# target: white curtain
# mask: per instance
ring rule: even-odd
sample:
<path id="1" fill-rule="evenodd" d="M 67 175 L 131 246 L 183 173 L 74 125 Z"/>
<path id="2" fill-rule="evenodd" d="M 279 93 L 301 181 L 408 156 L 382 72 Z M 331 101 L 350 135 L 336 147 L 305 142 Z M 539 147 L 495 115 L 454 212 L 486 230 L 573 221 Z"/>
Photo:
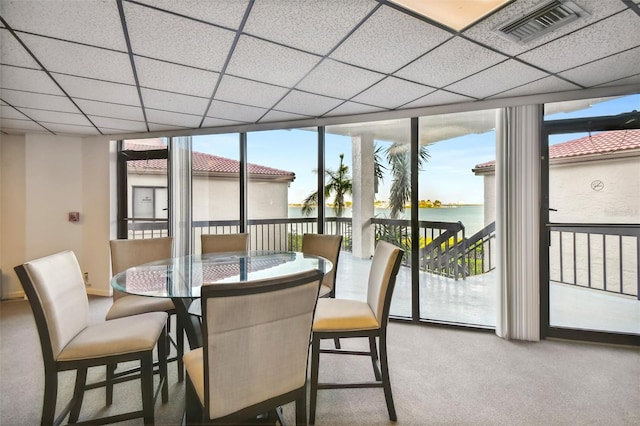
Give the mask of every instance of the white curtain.
<path id="1" fill-rule="evenodd" d="M 540 132 L 542 116 L 542 105 L 529 105 L 525 106 L 510 107 L 499 110 L 496 122 L 497 157 L 496 168 L 496 189 L 497 193 L 496 232 L 498 244 L 498 282 L 496 335 L 506 339 L 538 341 L 540 336 L 539 245 L 540 167 Z"/>
<path id="2" fill-rule="evenodd" d="M 192 224 L 192 140 L 191 136 L 171 138 L 169 149 L 169 158 L 170 170 L 169 174 L 170 202 L 170 221 L 169 225 L 174 239 L 173 256 L 184 256 L 192 253 L 192 236 L 191 232 Z"/>

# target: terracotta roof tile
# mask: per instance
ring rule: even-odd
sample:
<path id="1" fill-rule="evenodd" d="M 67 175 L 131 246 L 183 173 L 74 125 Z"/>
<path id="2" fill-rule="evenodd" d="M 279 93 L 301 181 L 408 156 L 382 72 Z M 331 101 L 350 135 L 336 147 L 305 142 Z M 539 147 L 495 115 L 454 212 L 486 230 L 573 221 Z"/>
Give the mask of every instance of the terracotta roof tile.
<path id="1" fill-rule="evenodd" d="M 193 170 L 206 172 L 228 174 L 239 174 L 239 161 L 200 152 L 193 152 L 192 160 L 193 164 Z M 284 176 L 295 177 L 295 173 L 265 166 L 249 163 L 247 166 L 249 175 Z M 166 168 L 166 160 L 137 160 L 129 162 L 130 167 L 162 170 Z M 152 149 L 162 149 L 167 147 L 163 145 L 152 145 L 134 144 L 126 142 L 125 149 L 135 150 L 138 151 Z"/>
<path id="2" fill-rule="evenodd" d="M 556 144 L 549 147 L 549 159 L 555 159 L 616 152 L 636 149 L 640 149 L 640 129 L 604 132 L 561 143 Z M 476 165 L 473 169 L 481 169 L 495 166 L 495 160 Z"/>

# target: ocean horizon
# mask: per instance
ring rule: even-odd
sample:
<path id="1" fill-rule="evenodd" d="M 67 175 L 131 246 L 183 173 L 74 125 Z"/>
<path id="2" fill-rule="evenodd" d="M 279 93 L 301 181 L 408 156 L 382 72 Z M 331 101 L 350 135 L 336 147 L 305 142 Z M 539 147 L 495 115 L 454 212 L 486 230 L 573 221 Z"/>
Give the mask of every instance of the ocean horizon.
<path id="1" fill-rule="evenodd" d="M 455 222 L 462 222 L 465 228 L 465 234 L 469 236 L 480 230 L 484 227 L 484 206 L 476 204 L 457 204 L 455 205 L 447 205 L 437 208 L 419 208 L 418 216 L 420 221 Z M 386 208 L 374 208 L 374 216 L 378 218 L 390 218 L 390 209 Z M 298 218 L 303 217 L 302 212 L 302 208 L 297 206 L 289 206 L 289 218 Z M 398 219 L 410 219 L 410 209 L 407 208 Z M 335 217 L 332 207 L 327 206 L 325 211 L 327 217 Z M 343 217 L 351 217 L 352 213 L 352 208 L 345 208 Z"/>

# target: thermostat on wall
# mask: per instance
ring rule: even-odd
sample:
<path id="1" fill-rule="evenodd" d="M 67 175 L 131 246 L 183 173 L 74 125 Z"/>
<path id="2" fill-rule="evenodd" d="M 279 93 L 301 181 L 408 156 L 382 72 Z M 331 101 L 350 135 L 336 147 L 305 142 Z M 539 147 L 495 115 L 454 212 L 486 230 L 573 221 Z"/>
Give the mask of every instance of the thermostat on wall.
<path id="1" fill-rule="evenodd" d="M 69 212 L 68 215 L 68 221 L 71 222 L 79 222 L 80 218 L 80 213 L 78 212 Z"/>

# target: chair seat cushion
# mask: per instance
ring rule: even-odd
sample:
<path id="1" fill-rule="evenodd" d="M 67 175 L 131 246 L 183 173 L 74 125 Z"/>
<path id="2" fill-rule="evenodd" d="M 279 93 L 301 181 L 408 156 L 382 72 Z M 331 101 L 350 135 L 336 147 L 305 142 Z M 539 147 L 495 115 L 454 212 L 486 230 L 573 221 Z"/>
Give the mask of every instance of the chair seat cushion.
<path id="1" fill-rule="evenodd" d="M 183 359 L 185 368 L 190 379 L 193 384 L 201 404 L 204 408 L 204 371 L 203 348 L 197 348 L 184 354 Z"/>
<path id="2" fill-rule="evenodd" d="M 319 295 L 319 297 L 326 297 L 331 292 L 331 288 L 323 284 L 323 285 L 320 286 Z"/>
<path id="3" fill-rule="evenodd" d="M 325 332 L 355 330 L 368 330 L 380 328 L 380 325 L 367 302 L 345 299 L 322 298 L 318 299 L 314 318 L 313 329 L 314 332 Z"/>
<path id="4" fill-rule="evenodd" d="M 149 297 L 134 295 L 128 295 L 116 299 L 106 315 L 106 320 L 111 320 L 144 313 L 155 312 L 164 312 L 176 309 L 171 299 L 167 298 Z"/>
<path id="5" fill-rule="evenodd" d="M 168 317 L 167 312 L 155 312 L 115 319 L 92 325 L 84 329 L 70 341 L 60 353 L 57 359 L 59 361 L 66 361 L 96 358 L 152 350 L 156 344 Z"/>

